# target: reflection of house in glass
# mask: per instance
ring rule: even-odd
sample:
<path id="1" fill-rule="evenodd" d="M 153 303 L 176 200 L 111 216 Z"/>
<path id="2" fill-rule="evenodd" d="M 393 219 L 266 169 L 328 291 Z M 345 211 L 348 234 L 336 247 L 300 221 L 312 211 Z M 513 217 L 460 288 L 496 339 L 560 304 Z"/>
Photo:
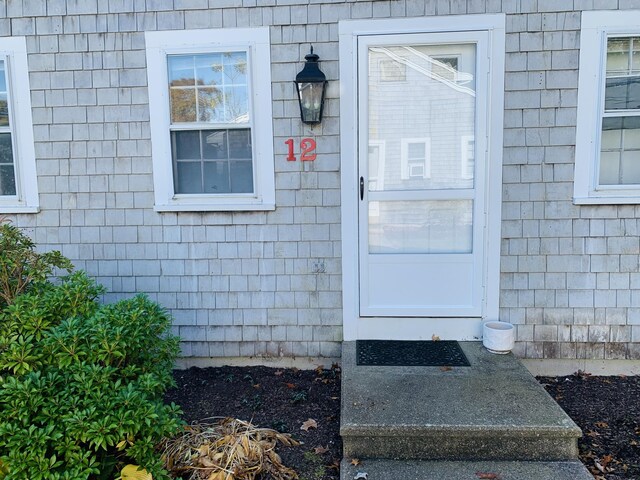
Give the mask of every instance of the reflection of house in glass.
<path id="1" fill-rule="evenodd" d="M 470 189 L 474 187 L 475 129 L 475 46 L 470 44 L 433 46 L 428 45 L 373 47 L 369 48 L 369 191 L 429 191 L 455 189 Z M 369 210 L 369 229 L 373 252 L 411 251 L 416 252 L 470 252 L 472 248 L 472 225 L 473 201 L 430 200 L 422 202 L 382 201 L 371 202 Z"/>

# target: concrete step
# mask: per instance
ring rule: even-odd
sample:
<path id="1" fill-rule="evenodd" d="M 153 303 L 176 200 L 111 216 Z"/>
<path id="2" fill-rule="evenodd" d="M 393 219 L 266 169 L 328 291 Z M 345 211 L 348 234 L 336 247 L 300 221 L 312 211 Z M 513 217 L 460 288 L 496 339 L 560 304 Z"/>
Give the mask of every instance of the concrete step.
<path id="1" fill-rule="evenodd" d="M 494 355 L 487 352 L 479 342 L 462 342 L 461 346 L 472 366 L 446 369 L 435 367 L 381 367 L 357 366 L 355 359 L 355 342 L 345 342 L 343 346 L 341 430 L 344 458 L 443 460 L 480 460 L 557 461 L 578 459 L 577 441 L 582 432 L 544 390 L 515 357 L 509 355 Z"/>
<path id="2" fill-rule="evenodd" d="M 495 474 L 494 480 L 593 480 L 593 477 L 579 461 L 545 462 L 514 461 L 472 462 L 400 460 L 363 460 L 361 464 L 355 466 L 351 464 L 349 459 L 345 458 L 341 465 L 341 480 L 353 480 L 360 473 L 366 473 L 369 480 L 478 480 L 484 477 L 479 474 Z M 487 475 L 483 478 L 491 478 Z"/>

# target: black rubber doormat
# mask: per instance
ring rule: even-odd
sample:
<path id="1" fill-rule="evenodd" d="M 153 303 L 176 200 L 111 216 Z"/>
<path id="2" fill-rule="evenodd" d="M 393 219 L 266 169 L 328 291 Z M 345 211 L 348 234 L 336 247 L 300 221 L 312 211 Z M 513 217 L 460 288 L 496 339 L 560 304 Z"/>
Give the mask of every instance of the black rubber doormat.
<path id="1" fill-rule="evenodd" d="M 378 340 L 357 340 L 356 345 L 357 365 L 364 366 L 470 366 L 469 362 L 457 341 L 400 341 Z"/>

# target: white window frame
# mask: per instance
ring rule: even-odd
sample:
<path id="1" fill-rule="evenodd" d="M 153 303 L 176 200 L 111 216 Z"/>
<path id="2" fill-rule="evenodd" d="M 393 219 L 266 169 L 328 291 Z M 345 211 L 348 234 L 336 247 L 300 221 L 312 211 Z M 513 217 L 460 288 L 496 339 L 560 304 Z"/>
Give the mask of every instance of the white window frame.
<path id="1" fill-rule="evenodd" d="M 604 112 L 604 92 L 606 77 L 607 38 L 613 36 L 640 36 L 640 26 L 637 21 L 640 11 L 630 11 L 589 11 L 582 14 L 577 116 L 574 191 L 574 204 L 640 204 L 640 185 L 599 185 L 598 179 L 599 173 L 600 147 L 602 123 Z"/>
<path id="2" fill-rule="evenodd" d="M 421 138 L 401 138 L 401 179 L 406 180 L 412 178 L 431 178 L 431 141 L 429 137 L 425 137 Z M 411 167 L 414 159 L 409 158 L 409 144 L 423 144 L 425 149 L 425 155 L 423 161 L 423 171 L 422 175 L 411 175 Z"/>
<path id="3" fill-rule="evenodd" d="M 149 94 L 150 122 L 152 146 L 155 211 L 253 211 L 275 209 L 275 196 L 270 59 L 270 40 L 268 27 L 251 28 L 212 29 L 145 32 Z M 174 179 L 170 132 L 170 112 L 167 61 L 167 56 L 173 54 L 190 54 L 205 53 L 212 51 L 246 51 L 249 67 L 250 109 L 254 180 L 254 192 L 250 194 L 177 194 L 174 189 Z"/>
<path id="4" fill-rule="evenodd" d="M 16 186 L 16 195 L 0 195 L 0 213 L 6 214 L 21 213 L 39 213 L 39 200 L 38 193 L 30 91 L 27 59 L 26 38 L 22 37 L 6 37 L 0 38 L 0 58 L 5 61 L 10 127 L 13 151 L 13 158 Z"/>

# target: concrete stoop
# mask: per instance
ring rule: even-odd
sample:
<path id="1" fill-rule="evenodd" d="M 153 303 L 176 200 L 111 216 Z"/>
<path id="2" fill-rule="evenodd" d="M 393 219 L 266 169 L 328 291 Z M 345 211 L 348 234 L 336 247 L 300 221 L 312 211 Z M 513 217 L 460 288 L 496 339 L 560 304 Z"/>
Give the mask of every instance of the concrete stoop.
<path id="1" fill-rule="evenodd" d="M 577 441 L 582 432 L 513 355 L 494 355 L 487 352 L 479 342 L 462 342 L 461 346 L 470 363 L 471 367 L 377 367 L 356 365 L 355 342 L 345 342 L 343 346 L 341 428 L 344 458 L 342 479 L 353 479 L 356 473 L 347 460 L 357 458 L 370 465 L 369 480 L 402 478 L 439 479 L 478 478 L 474 472 L 483 471 L 482 466 L 502 469 L 501 480 L 518 479 L 588 479 L 593 478 L 577 460 Z M 394 468 L 400 469 L 410 476 L 390 474 Z M 538 476 L 530 476 L 537 466 L 539 470 Z M 452 474 L 444 474 L 450 468 Z"/>

